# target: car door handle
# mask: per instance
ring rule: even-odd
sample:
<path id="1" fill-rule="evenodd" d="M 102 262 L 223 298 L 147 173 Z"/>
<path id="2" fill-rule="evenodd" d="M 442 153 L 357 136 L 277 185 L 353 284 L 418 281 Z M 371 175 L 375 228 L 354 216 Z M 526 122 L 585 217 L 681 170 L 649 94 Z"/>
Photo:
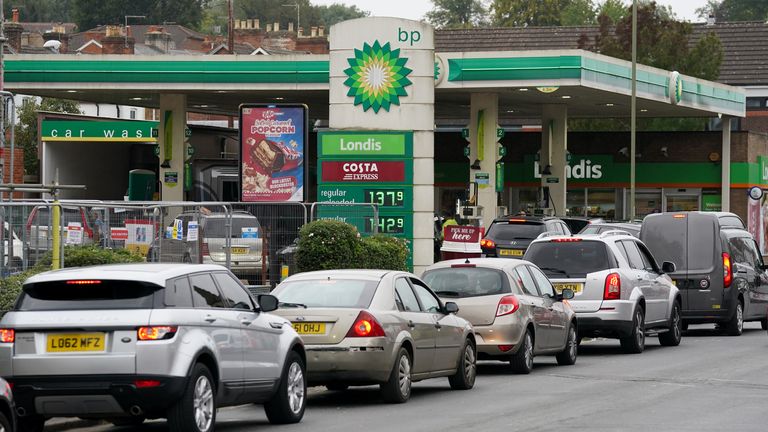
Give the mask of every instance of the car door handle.
<path id="1" fill-rule="evenodd" d="M 253 321 L 248 319 L 244 319 L 240 321 L 242 325 L 247 326 L 249 326 L 252 322 Z"/>
<path id="2" fill-rule="evenodd" d="M 439 323 L 435 323 L 435 328 L 440 329 L 442 328 L 442 325 Z"/>
<path id="3" fill-rule="evenodd" d="M 217 318 L 211 315 L 206 315 L 204 319 L 204 321 L 209 322 L 207 323 L 212 323 L 216 321 L 217 319 Z"/>
<path id="4" fill-rule="evenodd" d="M 415 326 L 414 322 L 411 320 L 410 319 L 407 323 L 408 327 L 410 328 L 414 328 Z"/>

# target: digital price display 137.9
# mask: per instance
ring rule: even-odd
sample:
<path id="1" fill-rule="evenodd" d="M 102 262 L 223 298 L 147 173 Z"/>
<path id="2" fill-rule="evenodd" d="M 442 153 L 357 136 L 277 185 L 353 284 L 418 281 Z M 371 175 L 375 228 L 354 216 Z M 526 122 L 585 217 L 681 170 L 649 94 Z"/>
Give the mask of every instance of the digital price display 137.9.
<path id="1" fill-rule="evenodd" d="M 404 203 L 405 193 L 403 189 L 364 189 L 364 197 L 365 203 L 375 204 L 382 207 L 402 207 Z"/>

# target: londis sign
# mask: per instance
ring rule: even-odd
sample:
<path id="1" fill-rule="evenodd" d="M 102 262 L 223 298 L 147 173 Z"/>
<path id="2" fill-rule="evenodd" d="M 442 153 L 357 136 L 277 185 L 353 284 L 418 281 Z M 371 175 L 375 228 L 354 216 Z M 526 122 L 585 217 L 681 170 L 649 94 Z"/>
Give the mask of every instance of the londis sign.
<path id="1" fill-rule="evenodd" d="M 321 183 L 373 182 L 402 183 L 409 183 L 412 176 L 412 161 L 391 161 L 345 160 L 343 161 L 331 160 L 320 161 L 320 175 Z"/>
<path id="2" fill-rule="evenodd" d="M 320 134 L 319 157 L 324 158 L 346 157 L 385 158 L 391 157 L 404 158 L 411 158 L 413 151 L 413 132 L 343 132 L 324 132 Z"/>

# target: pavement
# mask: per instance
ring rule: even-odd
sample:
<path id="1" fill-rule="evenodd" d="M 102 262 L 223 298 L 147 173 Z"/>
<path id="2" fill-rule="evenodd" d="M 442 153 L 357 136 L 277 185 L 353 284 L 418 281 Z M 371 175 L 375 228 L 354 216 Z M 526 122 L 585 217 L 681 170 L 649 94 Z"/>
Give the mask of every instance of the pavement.
<path id="1" fill-rule="evenodd" d="M 679 347 L 661 347 L 656 338 L 648 338 L 645 353 L 637 355 L 622 354 L 617 340 L 590 340 L 581 345 L 576 366 L 557 366 L 553 356 L 536 357 L 533 373 L 525 376 L 512 374 L 506 364 L 498 362 L 481 362 L 475 388 L 468 391 L 451 391 L 446 378 L 415 383 L 410 401 L 401 405 L 382 404 L 376 387 L 361 387 L 338 393 L 316 388 L 310 392 L 307 411 L 302 423 L 279 427 L 280 431 L 327 431 L 364 430 L 368 432 L 460 430 L 505 431 L 514 430 L 537 431 L 649 431 L 678 432 L 765 431 L 768 414 L 765 403 L 768 392 L 768 376 L 765 372 L 768 336 L 757 323 L 748 323 L 742 337 L 731 337 L 716 333 L 711 325 L 691 326 Z M 250 405 L 218 410 L 217 431 L 248 431 L 271 430 L 261 407 Z M 164 420 L 147 422 L 140 428 L 119 428 L 104 424 L 69 424 L 69 430 L 84 432 L 121 431 L 166 431 Z"/>

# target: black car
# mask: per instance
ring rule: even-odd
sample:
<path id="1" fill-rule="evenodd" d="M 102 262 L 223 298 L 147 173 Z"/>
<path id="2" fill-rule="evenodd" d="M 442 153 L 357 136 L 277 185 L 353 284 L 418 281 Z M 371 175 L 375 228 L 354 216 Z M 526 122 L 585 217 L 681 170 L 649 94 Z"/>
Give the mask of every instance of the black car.
<path id="1" fill-rule="evenodd" d="M 10 386 L 4 379 L 0 378 L 0 431 L 15 432 L 16 428 L 15 408 L 12 394 Z"/>
<path id="2" fill-rule="evenodd" d="M 572 233 L 579 233 L 591 224 L 599 223 L 603 223 L 605 220 L 598 218 L 593 218 L 574 216 L 567 216 L 560 218 L 568 227 Z"/>
<path id="3" fill-rule="evenodd" d="M 481 241 L 482 254 L 486 257 L 496 257 L 521 258 L 532 241 L 544 233 L 551 233 L 555 235 L 571 235 L 571 231 L 563 221 L 556 217 L 512 216 L 505 216 L 496 219 L 492 222 L 485 236 Z"/>
<path id="4" fill-rule="evenodd" d="M 659 261 L 670 261 L 675 263 L 677 270 L 669 275 L 680 290 L 683 300 L 682 311 L 683 325 L 702 323 L 714 323 L 728 334 L 736 336 L 742 334 L 743 321 L 760 321 L 764 330 L 768 327 L 766 312 L 768 305 L 768 274 L 758 246 L 750 233 L 743 228 L 743 222 L 736 214 L 722 212 L 672 212 L 648 215 L 643 221 L 640 237 Z"/>

